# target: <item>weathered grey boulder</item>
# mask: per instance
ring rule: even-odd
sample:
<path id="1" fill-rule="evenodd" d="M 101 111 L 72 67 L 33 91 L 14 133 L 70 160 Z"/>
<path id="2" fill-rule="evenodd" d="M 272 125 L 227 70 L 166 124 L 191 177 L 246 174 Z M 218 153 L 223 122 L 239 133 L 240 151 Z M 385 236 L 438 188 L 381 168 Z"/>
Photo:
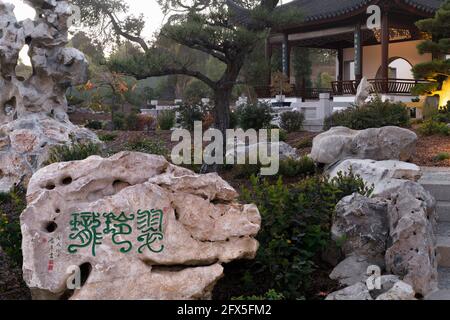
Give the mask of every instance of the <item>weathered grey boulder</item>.
<path id="1" fill-rule="evenodd" d="M 356 175 L 360 176 L 364 180 L 368 186 L 373 186 L 374 188 L 372 195 L 375 196 L 388 193 L 390 190 L 394 190 L 404 183 L 405 180 L 416 181 L 420 179 L 422 173 L 420 167 L 414 164 L 393 160 L 380 161 L 355 159 L 349 159 L 341 162 L 330 168 L 327 173 L 328 173 L 331 179 L 337 176 L 339 172 L 348 173 L 351 171 Z"/>
<path id="2" fill-rule="evenodd" d="M 254 144 L 248 145 L 244 143 L 239 143 L 234 150 L 227 151 L 226 156 L 229 157 L 234 157 L 234 159 L 247 159 L 248 153 L 258 154 L 259 147 L 268 150 L 268 156 L 271 156 L 271 150 L 278 150 L 279 154 L 279 160 L 284 160 L 290 158 L 294 159 L 298 159 L 299 157 L 297 153 L 297 149 L 294 148 L 284 142 L 275 142 L 271 143 L 262 142 Z"/>
<path id="3" fill-rule="evenodd" d="M 392 288 L 385 293 L 382 294 L 377 297 L 376 300 L 416 300 L 415 295 L 415 293 L 411 285 L 408 284 L 402 281 L 397 281 Z"/>
<path id="4" fill-rule="evenodd" d="M 395 192 L 391 192 L 388 196 L 391 200 L 388 209 L 390 228 L 391 246 L 387 249 L 385 258 L 387 271 L 394 274 L 402 276 L 403 280 L 411 285 L 415 292 L 424 296 L 431 292 L 437 288 L 437 269 L 435 229 L 436 227 L 435 200 L 422 186 L 417 183 L 407 181 Z"/>
<path id="5" fill-rule="evenodd" d="M 405 161 L 411 158 L 415 150 L 417 139 L 417 135 L 413 132 L 409 130 L 397 127 L 388 127 L 368 129 L 359 131 L 343 127 L 335 127 L 319 135 L 314 138 L 311 154 L 312 159 L 318 163 L 329 165 L 345 159 L 361 159 L 384 160 L 400 160 Z"/>
<path id="6" fill-rule="evenodd" d="M 384 238 L 383 232 L 375 231 L 366 244 L 368 249 L 364 249 L 364 241 L 367 229 L 361 228 L 359 223 L 350 221 L 355 217 L 365 217 L 364 215 L 358 216 L 358 212 L 364 212 L 364 210 L 350 210 L 352 206 L 351 198 L 345 199 L 337 207 L 337 213 L 333 227 L 336 241 L 344 232 L 347 225 L 349 229 L 349 235 L 354 230 L 356 236 L 348 241 L 343 241 L 350 244 L 346 250 L 347 254 L 354 249 L 359 255 L 366 256 L 374 253 L 383 254 L 381 247 L 371 246 L 377 243 L 384 243 L 386 250 L 384 254 L 385 263 L 387 272 L 397 276 L 402 280 L 412 286 L 415 293 L 425 296 L 437 288 L 437 279 L 436 242 L 435 233 L 436 225 L 435 200 L 419 183 L 415 182 L 420 176 L 420 170 L 417 166 L 396 161 L 350 160 L 346 160 L 330 169 L 331 177 L 336 176 L 338 172 L 349 172 L 350 169 L 368 183 L 373 185 L 375 199 L 383 199 L 387 204 L 388 237 Z M 346 220 L 341 218 L 347 207 L 350 214 Z M 364 226 L 371 228 L 373 223 L 369 222 Z M 380 224 L 374 223 L 375 229 Z M 385 241 L 379 240 L 380 235 Z M 358 249 L 358 240 L 361 245 Z M 353 202 L 358 205 L 358 200 Z"/>
<path id="7" fill-rule="evenodd" d="M 341 247 L 345 255 L 353 254 L 376 257 L 383 256 L 386 250 L 389 234 L 389 229 L 387 212 L 388 206 L 387 202 L 382 199 L 374 199 L 368 198 L 357 193 L 344 198 L 337 204 L 331 232 L 333 240 L 341 244 Z"/>
<path id="8" fill-rule="evenodd" d="M 326 300 L 373 300 L 373 299 L 367 287 L 364 283 L 360 282 L 359 282 L 355 284 L 338 291 L 334 292 L 330 294 L 326 297 Z"/>
<path id="9" fill-rule="evenodd" d="M 261 220 L 258 210 L 254 205 L 238 203 L 236 191 L 216 174 L 197 175 L 192 171 L 169 164 L 163 157 L 139 153 L 123 152 L 106 159 L 96 156 L 80 161 L 53 164 L 37 171 L 30 180 L 27 193 L 27 207 L 21 215 L 21 222 L 24 278 L 35 299 L 58 299 L 62 297 L 74 299 L 201 299 L 210 298 L 214 285 L 224 274 L 221 264 L 237 259 L 254 258 L 259 244 L 254 238 L 260 228 Z M 66 284 L 70 267 L 79 268 L 85 282 L 69 296 Z"/>
<path id="10" fill-rule="evenodd" d="M 330 278 L 338 281 L 340 285 L 345 286 L 350 286 L 358 282 L 365 282 L 368 277 L 367 273 L 368 267 L 372 265 L 377 264 L 377 265 L 384 262 L 379 260 L 378 261 L 372 260 L 366 256 L 361 256 L 356 254 L 352 254 L 346 258 L 342 261 L 335 267 L 330 275 Z"/>
<path id="11" fill-rule="evenodd" d="M 68 42 L 68 21 L 72 14 L 71 4 L 66 0 L 57 1 L 51 0 L 30 0 L 26 2 L 35 9 L 37 14 L 35 20 L 17 21 L 13 11 L 15 6 L 0 0 L 0 191 L 8 191 L 15 184 L 22 182 L 26 183 L 31 176 L 46 160 L 50 146 L 86 141 L 101 143 L 93 132 L 74 126 L 68 119 L 65 93 L 69 86 L 84 84 L 87 79 L 87 61 L 83 54 L 74 48 L 65 48 Z M 28 53 L 32 62 L 33 72 L 29 79 L 24 79 L 16 75 L 19 53 L 26 43 L 30 46 Z"/>

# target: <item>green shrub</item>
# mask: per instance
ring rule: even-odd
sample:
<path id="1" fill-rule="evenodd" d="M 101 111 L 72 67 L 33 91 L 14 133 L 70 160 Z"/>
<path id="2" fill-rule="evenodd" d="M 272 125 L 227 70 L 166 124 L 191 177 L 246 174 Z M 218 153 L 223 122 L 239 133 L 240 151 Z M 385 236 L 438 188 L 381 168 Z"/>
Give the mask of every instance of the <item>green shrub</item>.
<path id="1" fill-rule="evenodd" d="M 344 197 L 355 192 L 360 192 L 366 195 L 370 194 L 370 190 L 359 177 L 351 173 L 341 174 L 336 178 L 330 181 L 326 177 L 318 176 L 311 177 L 289 186 L 284 184 L 281 178 L 273 185 L 267 180 L 260 180 L 254 177 L 250 179 L 252 187 L 243 189 L 241 198 L 244 202 L 256 204 L 262 217 L 262 226 L 257 238 L 260 243 L 256 258 L 252 263 L 249 270 L 242 271 L 247 281 L 242 281 L 243 291 L 260 295 L 270 289 L 274 289 L 288 299 L 297 299 L 304 297 L 312 281 L 312 273 L 317 267 L 314 262 L 315 257 L 319 256 L 330 240 L 332 219 L 337 202 Z"/>
<path id="2" fill-rule="evenodd" d="M 102 150 L 100 145 L 90 142 L 88 143 L 81 143 L 70 145 L 64 145 L 56 146 L 52 147 L 49 151 L 49 157 L 46 163 L 47 165 L 58 162 L 63 162 L 79 160 L 83 160 L 93 155 L 102 155 Z"/>
<path id="3" fill-rule="evenodd" d="M 348 172 L 344 173 L 340 172 L 337 173 L 337 176 L 331 179 L 331 183 L 338 189 L 341 194 L 339 194 L 340 199 L 348 195 L 350 195 L 356 192 L 363 195 L 367 196 L 371 196 L 374 189 L 374 185 L 370 186 L 367 186 L 363 179 L 359 175 L 355 175 L 352 168 L 350 167 Z"/>
<path id="4" fill-rule="evenodd" d="M 447 136 L 450 135 L 450 129 L 446 123 L 441 122 L 437 122 L 433 120 L 427 120 L 423 122 L 423 123 L 419 128 L 419 132 L 424 135 L 428 136 L 433 135 L 443 135 Z"/>
<path id="5" fill-rule="evenodd" d="M 270 105 L 265 103 L 251 103 L 249 104 L 243 104 L 237 108 L 236 113 L 238 119 L 238 123 L 239 127 L 245 130 L 252 129 L 258 130 L 270 127 L 270 124 L 273 118 L 271 114 L 272 109 Z"/>
<path id="6" fill-rule="evenodd" d="M 280 129 L 279 134 L 279 141 L 284 142 L 286 142 L 288 138 L 288 132 L 283 129 Z"/>
<path id="7" fill-rule="evenodd" d="M 126 115 L 124 120 L 125 122 L 125 129 L 129 131 L 139 131 L 139 118 L 137 113 L 131 112 Z"/>
<path id="8" fill-rule="evenodd" d="M 442 152 L 444 153 L 440 153 L 436 155 L 433 159 L 433 161 L 438 162 L 444 161 L 450 159 L 450 154 L 446 152 Z"/>
<path id="9" fill-rule="evenodd" d="M 313 146 L 313 139 L 311 138 L 307 138 L 299 141 L 295 146 L 295 148 L 299 149 L 310 148 Z"/>
<path id="10" fill-rule="evenodd" d="M 19 219 L 21 212 L 25 209 L 26 205 L 25 195 L 26 193 L 22 187 L 15 187 L 8 193 L 0 193 L 0 246 L 4 251 L 19 268 L 22 264 L 21 237 L 20 223 Z"/>
<path id="11" fill-rule="evenodd" d="M 342 126 L 357 130 L 361 130 L 369 128 L 378 128 L 386 126 L 391 126 L 410 127 L 410 113 L 408 108 L 403 103 L 399 102 L 393 103 L 388 101 L 382 102 L 380 98 L 378 98 L 360 107 L 352 107 L 340 112 L 336 112 L 325 120 L 325 128 L 328 129 L 337 126 Z"/>
<path id="12" fill-rule="evenodd" d="M 263 300 L 270 301 L 276 301 L 285 300 L 285 298 L 283 294 L 278 292 L 273 289 L 268 290 L 264 295 L 255 296 L 257 295 L 250 296 L 246 296 L 232 297 L 231 300 L 244 301 L 265 301 Z"/>
<path id="13" fill-rule="evenodd" d="M 87 128 L 95 130 L 101 130 L 103 127 L 103 123 L 101 121 L 95 120 L 88 120 L 88 121 L 85 126 Z"/>
<path id="14" fill-rule="evenodd" d="M 305 156 L 297 160 L 290 158 L 280 161 L 279 175 L 286 177 L 293 177 L 313 175 L 315 174 L 316 168 L 314 161 L 310 157 Z"/>
<path id="15" fill-rule="evenodd" d="M 157 119 L 158 127 L 162 130 L 171 130 L 175 125 L 175 112 L 171 110 L 164 110 L 159 113 Z"/>
<path id="16" fill-rule="evenodd" d="M 281 118 L 280 127 L 290 133 L 293 132 L 300 131 L 302 128 L 305 117 L 303 113 L 298 111 L 289 111 L 281 114 Z"/>
<path id="17" fill-rule="evenodd" d="M 98 135 L 99 139 L 104 142 L 110 142 L 114 141 L 117 137 L 117 134 L 113 133 L 103 133 Z"/>
<path id="18" fill-rule="evenodd" d="M 129 151 L 133 151 L 151 154 L 167 156 L 168 152 L 168 151 L 163 142 L 159 140 L 141 139 L 143 140 L 139 140 L 127 143 L 124 148 Z"/>
<path id="19" fill-rule="evenodd" d="M 202 121 L 204 116 L 204 107 L 200 104 L 195 104 L 191 105 L 184 105 L 180 106 L 179 111 L 179 117 L 182 128 L 192 131 L 194 130 L 194 122 L 197 121 Z"/>
<path id="20" fill-rule="evenodd" d="M 288 134 L 285 130 L 281 129 L 276 126 L 272 127 L 274 128 L 268 128 L 267 130 L 268 140 L 271 140 L 271 131 L 272 129 L 276 129 L 279 130 L 279 141 L 284 142 L 286 142 L 288 138 Z"/>
<path id="21" fill-rule="evenodd" d="M 125 115 L 122 113 L 114 113 L 112 119 L 113 126 L 115 130 L 124 130 L 126 126 L 125 123 Z"/>

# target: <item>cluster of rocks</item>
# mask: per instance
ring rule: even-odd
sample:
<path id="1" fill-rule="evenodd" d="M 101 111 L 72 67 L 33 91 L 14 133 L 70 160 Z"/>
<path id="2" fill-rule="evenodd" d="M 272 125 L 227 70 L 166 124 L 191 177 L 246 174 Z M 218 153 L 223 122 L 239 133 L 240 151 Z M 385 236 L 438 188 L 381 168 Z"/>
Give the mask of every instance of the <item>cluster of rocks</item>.
<path id="1" fill-rule="evenodd" d="M 338 127 L 320 135 L 315 138 L 311 155 L 314 160 L 327 166 L 327 171 L 331 178 L 336 177 L 339 172 L 352 172 L 362 178 L 373 190 L 370 197 L 354 194 L 342 199 L 337 205 L 332 228 L 332 238 L 338 245 L 344 259 L 337 264 L 329 277 L 337 280 L 344 289 L 330 294 L 326 299 L 333 300 L 406 300 L 424 297 L 437 289 L 437 265 L 435 232 L 436 226 L 435 199 L 417 182 L 421 175 L 420 167 L 398 160 L 408 160 L 414 152 L 417 136 L 411 131 L 395 127 L 389 127 L 359 131 Z M 369 286 L 374 281 L 379 284 L 373 288 Z"/>
<path id="2" fill-rule="evenodd" d="M 80 161 L 53 164 L 37 171 L 30 180 L 27 193 L 27 207 L 21 216 L 23 263 L 24 278 L 35 299 L 210 299 L 214 285 L 223 275 L 222 263 L 227 263 L 235 259 L 254 258 L 259 244 L 254 238 L 260 228 L 261 220 L 257 206 L 238 203 L 236 191 L 215 173 L 198 175 L 191 171 L 171 164 L 160 156 L 129 152 L 121 152 L 107 159 L 96 156 Z M 74 267 L 81 273 L 81 287 L 69 291 L 66 284 Z"/>
<path id="3" fill-rule="evenodd" d="M 88 63 L 83 54 L 74 48 L 66 48 L 68 41 L 68 29 L 73 12 L 68 0 L 26 0 L 25 2 L 36 10 L 36 18 L 32 20 L 17 21 L 13 11 L 13 5 L 0 0 L 0 191 L 8 191 L 15 184 L 22 182 L 26 184 L 30 177 L 47 160 L 49 148 L 55 145 L 90 141 L 100 143 L 95 134 L 88 130 L 73 125 L 68 119 L 65 92 L 69 86 L 86 83 Z M 28 54 L 32 63 L 33 73 L 27 80 L 15 74 L 18 63 L 19 54 L 26 44 L 29 48 Z"/>

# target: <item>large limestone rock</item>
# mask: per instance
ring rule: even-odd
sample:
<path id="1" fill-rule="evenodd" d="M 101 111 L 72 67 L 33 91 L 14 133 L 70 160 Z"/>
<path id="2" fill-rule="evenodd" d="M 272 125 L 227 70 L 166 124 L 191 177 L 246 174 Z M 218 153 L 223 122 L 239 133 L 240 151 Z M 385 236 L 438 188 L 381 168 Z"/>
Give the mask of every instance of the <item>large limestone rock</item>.
<path id="1" fill-rule="evenodd" d="M 390 193 L 391 200 L 388 209 L 390 224 L 390 234 L 392 245 L 387 249 L 385 258 L 386 262 L 387 271 L 403 277 L 403 281 L 413 286 L 415 292 L 424 296 L 433 291 L 437 288 L 437 274 L 436 243 L 435 230 L 436 226 L 435 201 L 433 197 L 417 183 L 411 182 L 406 182 L 394 192 Z"/>
<path id="2" fill-rule="evenodd" d="M 337 177 L 339 172 L 348 173 L 351 171 L 356 175 L 360 176 L 364 180 L 368 186 L 373 186 L 374 188 L 372 195 L 377 196 L 381 194 L 385 194 L 397 188 L 403 184 L 405 180 L 418 181 L 421 176 L 421 169 L 416 165 L 409 163 L 393 160 L 380 161 L 355 159 L 349 159 L 341 162 L 330 168 L 327 172 L 331 178 Z"/>
<path id="3" fill-rule="evenodd" d="M 356 254 L 352 254 L 346 258 L 342 261 L 335 267 L 330 275 L 330 278 L 338 281 L 340 285 L 345 286 L 350 286 L 360 281 L 364 282 L 368 277 L 367 273 L 368 267 L 375 264 L 377 262 L 372 261 L 366 256 L 360 256 Z"/>
<path id="4" fill-rule="evenodd" d="M 361 159 L 384 160 L 400 160 L 405 161 L 411 158 L 414 152 L 417 140 L 417 135 L 413 132 L 409 130 L 397 127 L 391 127 L 375 128 L 358 131 L 343 127 L 335 127 L 315 137 L 313 141 L 313 147 L 311 153 L 312 159 L 318 163 L 329 165 L 345 159 Z"/>
<path id="5" fill-rule="evenodd" d="M 387 246 L 389 231 L 387 210 L 388 208 L 387 202 L 381 199 L 373 199 L 365 197 L 357 193 L 343 199 L 337 204 L 331 232 L 333 240 L 341 244 L 341 248 L 346 255 L 357 254 L 374 257 L 383 256 Z"/>
<path id="6" fill-rule="evenodd" d="M 100 142 L 95 135 L 87 130 L 76 127 L 68 120 L 65 93 L 68 86 L 83 84 L 87 79 L 87 61 L 82 53 L 73 48 L 64 48 L 68 41 L 68 25 L 72 10 L 68 0 L 31 0 L 25 1 L 35 9 L 37 14 L 35 20 L 17 21 L 14 15 L 14 6 L 0 0 L 0 191 L 8 191 L 15 184 L 22 182 L 27 183 L 31 174 L 41 167 L 47 156 L 49 148 L 54 145 L 85 141 Z M 27 44 L 29 48 L 29 54 L 34 72 L 30 78 L 24 79 L 16 75 L 15 69 L 18 63 L 19 52 Z"/>
<path id="7" fill-rule="evenodd" d="M 372 88 L 372 86 L 366 77 L 363 77 L 360 82 L 358 86 L 356 95 L 355 100 L 355 104 L 358 106 L 363 106 L 370 95 Z"/>
<path id="8" fill-rule="evenodd" d="M 360 282 L 357 282 L 357 283 L 353 285 L 332 293 L 327 296 L 325 300 L 373 300 L 373 299 L 367 287 L 364 283 Z"/>
<path id="9" fill-rule="evenodd" d="M 347 252 L 353 250 L 360 255 L 366 256 L 375 253 L 383 254 L 381 248 L 385 245 L 384 259 L 387 272 L 398 276 L 405 282 L 412 286 L 415 293 L 425 296 L 437 288 L 437 276 L 436 239 L 435 234 L 436 226 L 435 199 L 416 181 L 420 176 L 420 169 L 415 165 L 394 161 L 352 160 L 344 161 L 332 168 L 330 177 L 336 176 L 338 172 L 352 172 L 374 186 L 374 199 L 367 203 L 382 201 L 387 202 L 387 217 L 388 225 L 387 229 L 379 228 L 379 221 L 371 220 L 366 224 L 358 222 L 367 218 L 363 213 L 369 212 L 374 217 L 374 212 L 364 208 L 365 203 L 360 196 L 345 198 L 337 207 L 337 214 L 333 226 L 334 238 L 343 237 L 347 239 L 343 245 L 347 244 Z M 373 226 L 374 232 L 369 236 L 369 231 Z M 385 234 L 386 229 L 389 233 L 387 239 Z M 356 201 L 358 197 L 362 201 Z"/>
<path id="10" fill-rule="evenodd" d="M 416 300 L 415 295 L 415 293 L 412 287 L 408 284 L 402 281 L 397 281 L 399 282 L 395 283 L 393 287 L 385 293 L 382 294 L 377 297 L 376 300 Z"/>
<path id="11" fill-rule="evenodd" d="M 163 157 L 139 153 L 122 152 L 106 159 L 96 156 L 80 161 L 53 164 L 36 172 L 30 181 L 27 196 L 28 206 L 21 215 L 22 245 L 24 259 L 23 268 L 25 280 L 36 299 L 57 299 L 63 297 L 74 299 L 201 299 L 210 298 L 213 286 L 223 274 L 222 264 L 236 259 L 254 258 L 259 244 L 254 238 L 260 228 L 260 215 L 255 205 L 241 205 L 236 200 L 238 193 L 216 174 L 198 175 L 189 170 L 169 164 Z M 67 270 L 70 266 L 79 266 L 84 282 L 72 295 L 66 290 Z"/>

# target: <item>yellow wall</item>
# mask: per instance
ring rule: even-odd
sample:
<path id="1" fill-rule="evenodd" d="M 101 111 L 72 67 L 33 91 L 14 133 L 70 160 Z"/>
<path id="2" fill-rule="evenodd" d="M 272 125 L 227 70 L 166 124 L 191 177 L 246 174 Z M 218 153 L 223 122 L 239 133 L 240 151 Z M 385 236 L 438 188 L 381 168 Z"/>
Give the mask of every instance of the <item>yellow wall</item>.
<path id="1" fill-rule="evenodd" d="M 431 61 L 432 57 L 431 54 L 427 54 L 421 55 L 418 53 L 417 46 L 422 41 L 410 41 L 390 44 L 389 49 L 389 58 L 400 57 L 405 59 L 414 66 L 416 64 Z M 363 47 L 363 75 L 369 79 L 375 79 L 377 72 L 381 65 L 381 45 L 375 45 L 373 46 L 367 46 Z M 354 60 L 354 48 L 344 49 L 344 61 L 350 61 Z"/>

